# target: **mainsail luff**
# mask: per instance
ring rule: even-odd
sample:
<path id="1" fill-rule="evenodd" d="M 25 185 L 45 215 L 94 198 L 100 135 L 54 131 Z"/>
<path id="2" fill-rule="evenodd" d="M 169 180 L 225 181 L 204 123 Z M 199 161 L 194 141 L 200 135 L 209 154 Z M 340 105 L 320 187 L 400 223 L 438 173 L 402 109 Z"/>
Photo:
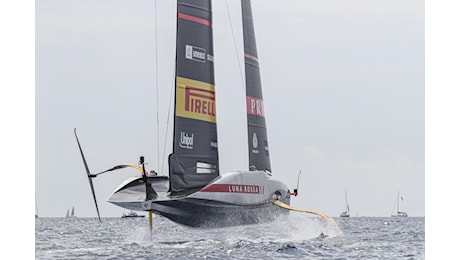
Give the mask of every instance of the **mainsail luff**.
<path id="1" fill-rule="evenodd" d="M 250 0 L 241 0 L 244 47 L 245 73 L 246 77 L 246 96 L 247 112 L 249 163 L 250 168 L 254 167 L 259 170 L 266 170 L 271 171 L 265 116 L 262 91 L 259 66 L 253 20 L 251 4 Z"/>
<path id="2" fill-rule="evenodd" d="M 212 12 L 210 0 L 177 0 L 176 76 L 174 135 L 173 153 L 169 156 L 170 176 L 170 189 L 172 193 L 176 193 L 192 191 L 203 187 L 219 175 L 219 170 L 217 140 L 216 113 L 214 82 L 213 42 L 212 27 Z"/>

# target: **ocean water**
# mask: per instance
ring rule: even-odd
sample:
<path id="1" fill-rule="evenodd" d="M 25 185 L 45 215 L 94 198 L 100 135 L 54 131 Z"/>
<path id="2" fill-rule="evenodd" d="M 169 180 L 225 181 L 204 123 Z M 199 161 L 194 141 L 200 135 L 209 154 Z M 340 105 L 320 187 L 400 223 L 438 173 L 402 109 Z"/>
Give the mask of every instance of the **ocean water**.
<path id="1" fill-rule="evenodd" d="M 320 218 L 297 212 L 292 212 L 289 216 L 280 217 L 276 222 L 253 225 L 214 229 L 200 229 L 185 227 L 174 223 L 160 216 L 154 216 L 153 232 L 150 232 L 148 218 L 102 218 L 103 223 L 99 223 L 96 218 L 37 218 L 35 224 L 35 259 L 425 259 L 425 217 L 394 218 L 366 217 L 334 218 L 340 230 Z"/>

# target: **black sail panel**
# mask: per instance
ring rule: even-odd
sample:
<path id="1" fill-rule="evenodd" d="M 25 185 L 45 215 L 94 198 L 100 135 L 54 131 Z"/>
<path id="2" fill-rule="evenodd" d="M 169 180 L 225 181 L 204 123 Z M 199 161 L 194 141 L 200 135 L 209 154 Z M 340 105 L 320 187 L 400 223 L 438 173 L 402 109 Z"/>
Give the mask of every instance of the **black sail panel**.
<path id="1" fill-rule="evenodd" d="M 247 112 L 248 134 L 249 164 L 250 168 L 254 167 L 259 170 L 266 170 L 271 171 L 268 144 L 264 107 L 258 59 L 252 12 L 250 0 L 241 0 L 243 27 L 244 52 L 246 83 L 246 96 Z"/>
<path id="2" fill-rule="evenodd" d="M 177 7 L 176 80 L 173 154 L 169 157 L 170 173 L 170 186 L 172 194 L 190 191 L 203 187 L 219 175 L 218 151 L 217 146 L 216 112 L 214 82 L 212 19 L 211 0 L 177 0 Z"/>

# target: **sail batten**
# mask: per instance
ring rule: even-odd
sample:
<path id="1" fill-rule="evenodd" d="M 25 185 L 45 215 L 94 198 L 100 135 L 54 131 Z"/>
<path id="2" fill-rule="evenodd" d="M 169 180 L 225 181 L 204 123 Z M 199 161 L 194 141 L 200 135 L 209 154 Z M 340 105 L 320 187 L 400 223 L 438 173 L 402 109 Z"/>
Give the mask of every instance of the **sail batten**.
<path id="1" fill-rule="evenodd" d="M 247 122 L 248 136 L 249 168 L 263 170 L 271 171 L 265 116 L 259 65 L 256 44 L 252 11 L 250 0 L 242 0 L 241 3 L 242 10 L 243 28 L 244 52 L 246 83 Z"/>
<path id="2" fill-rule="evenodd" d="M 219 175 L 215 96 L 214 77 L 214 62 L 211 0 L 178 0 L 177 5 L 176 74 L 175 101 L 174 135 L 173 153 L 169 156 L 170 188 L 172 193 L 184 193 L 203 187 Z"/>

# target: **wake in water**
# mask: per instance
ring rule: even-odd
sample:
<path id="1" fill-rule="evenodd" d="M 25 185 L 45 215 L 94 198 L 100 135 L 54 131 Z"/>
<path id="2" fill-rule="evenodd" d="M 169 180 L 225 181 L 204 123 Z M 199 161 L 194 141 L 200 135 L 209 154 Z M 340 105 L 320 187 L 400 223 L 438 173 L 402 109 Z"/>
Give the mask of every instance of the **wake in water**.
<path id="1" fill-rule="evenodd" d="M 128 240 L 141 244 L 148 244 L 162 246 L 174 246 L 183 247 L 192 244 L 196 246 L 201 243 L 207 243 L 216 241 L 227 244 L 237 244 L 246 241 L 250 243 L 274 243 L 297 242 L 302 242 L 314 239 L 326 239 L 341 235 L 340 230 L 322 218 L 299 212 L 290 212 L 290 214 L 285 216 L 281 216 L 276 220 L 272 222 L 253 225 L 248 225 L 232 227 L 209 229 L 200 229 L 181 226 L 159 216 L 155 219 L 161 219 L 161 225 L 154 226 L 151 237 L 148 226 L 140 227 L 135 229 Z M 188 241 L 186 238 L 192 238 Z M 164 229 L 167 224 L 168 228 Z"/>
<path id="2" fill-rule="evenodd" d="M 200 229 L 187 227 L 176 224 L 162 217 L 156 216 L 156 223 L 151 237 L 148 226 L 139 226 L 131 231 L 125 242 L 125 250 L 133 250 L 137 252 L 169 252 L 167 257 L 174 258 L 188 256 L 212 257 L 220 258 L 224 255 L 229 258 L 239 258 L 277 256 L 303 253 L 303 249 L 297 248 L 313 241 L 326 240 L 341 235 L 332 224 L 320 217 L 299 212 L 292 212 L 288 215 L 282 216 L 273 222 L 251 225 L 210 229 Z"/>

